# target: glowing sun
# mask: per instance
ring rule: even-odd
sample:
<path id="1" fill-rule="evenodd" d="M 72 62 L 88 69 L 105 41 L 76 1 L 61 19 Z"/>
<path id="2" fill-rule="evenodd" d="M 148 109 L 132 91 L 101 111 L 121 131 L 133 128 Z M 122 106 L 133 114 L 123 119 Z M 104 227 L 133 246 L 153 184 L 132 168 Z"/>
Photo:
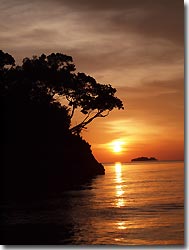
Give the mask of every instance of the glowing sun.
<path id="1" fill-rule="evenodd" d="M 121 141 L 118 140 L 114 141 L 113 140 L 112 146 L 113 152 L 118 153 L 122 152 L 123 150 L 122 145 L 125 144 Z"/>

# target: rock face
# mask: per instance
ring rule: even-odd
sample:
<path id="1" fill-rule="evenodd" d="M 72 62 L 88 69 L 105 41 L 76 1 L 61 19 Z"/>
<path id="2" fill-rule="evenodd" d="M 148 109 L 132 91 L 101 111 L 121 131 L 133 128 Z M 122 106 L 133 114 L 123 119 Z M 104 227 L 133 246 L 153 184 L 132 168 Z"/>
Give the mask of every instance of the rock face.
<path id="1" fill-rule="evenodd" d="M 0 149 L 2 153 L 2 161 L 1 165 L 2 173 L 1 189 L 4 197 L 8 198 L 16 197 L 29 198 L 38 196 L 41 197 L 54 193 L 58 194 L 64 190 L 76 188 L 80 185 L 90 180 L 96 175 L 105 173 L 104 167 L 99 163 L 95 159 L 90 148 L 90 145 L 79 136 L 80 131 L 75 131 L 75 135 L 71 130 L 71 120 L 73 115 L 70 110 L 72 105 L 69 100 L 67 106 L 60 103 L 55 96 L 60 94 L 63 97 L 67 97 L 68 92 L 79 93 L 76 86 L 75 81 L 75 75 L 70 74 L 72 68 L 66 69 L 61 68 L 62 71 L 45 63 L 41 63 L 42 58 L 36 61 L 24 61 L 22 66 L 18 67 L 8 68 L 4 67 L 7 63 L 11 65 L 15 62 L 11 56 L 0 51 L 1 62 L 0 73 L 0 111 L 2 128 L 0 131 Z M 64 56 L 54 61 L 59 64 L 62 59 L 63 61 L 61 65 L 67 64 Z M 75 100 L 76 96 L 69 97 Z M 78 90 L 82 89 L 83 84 Z M 77 103 L 76 107 L 80 107 Z"/>
<path id="2" fill-rule="evenodd" d="M 157 159 L 153 157 L 147 158 L 149 157 L 137 157 L 139 158 L 135 158 L 131 160 L 132 162 L 135 161 L 157 161 Z"/>
<path id="3" fill-rule="evenodd" d="M 78 186 L 87 182 L 97 175 L 101 175 L 105 174 L 105 170 L 102 164 L 98 163 L 93 155 L 89 144 L 80 137 L 76 136 L 69 134 L 60 142 L 62 143 L 49 144 L 13 145 L 4 145 L 3 164 L 3 188 L 4 196 L 9 197 L 31 197 L 48 195 L 54 193 L 58 193 L 65 190 L 78 188 Z"/>

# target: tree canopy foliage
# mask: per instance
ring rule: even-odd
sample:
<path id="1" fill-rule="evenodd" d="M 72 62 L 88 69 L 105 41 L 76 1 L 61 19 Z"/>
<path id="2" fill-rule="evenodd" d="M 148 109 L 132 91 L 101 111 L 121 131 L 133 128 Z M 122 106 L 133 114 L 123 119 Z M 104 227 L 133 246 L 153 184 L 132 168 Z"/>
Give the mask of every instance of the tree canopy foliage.
<path id="1" fill-rule="evenodd" d="M 29 113 L 28 122 L 30 122 L 32 118 L 31 112 L 28 112 L 32 105 L 32 112 L 40 118 L 41 114 L 49 112 L 53 113 L 53 119 L 59 120 L 61 126 L 74 134 L 80 134 L 80 133 L 84 127 L 98 117 L 106 117 L 113 108 L 123 109 L 123 105 L 121 100 L 115 96 L 116 90 L 109 84 L 107 85 L 98 83 L 94 78 L 83 73 L 76 73 L 76 69 L 72 57 L 59 53 L 53 53 L 47 56 L 48 55 L 43 54 L 39 57 L 35 56 L 32 58 L 24 58 L 21 66 L 15 65 L 15 61 L 13 57 L 7 53 L 0 51 L 0 78 L 1 104 L 10 110 L 12 110 L 12 115 L 20 113 L 18 112 L 15 113 L 15 109 L 23 111 L 23 106 L 25 107 L 24 112 L 25 117 Z M 75 113 L 78 108 L 84 116 L 83 120 L 76 125 L 71 127 L 71 121 Z M 63 104 L 60 99 L 67 101 L 67 105 Z M 45 120 L 48 116 L 46 114 L 43 125 L 45 128 Z M 53 129 L 53 121 L 50 122 Z M 63 119 L 59 118 L 61 113 Z M 5 118 L 9 119 L 6 115 L 5 113 Z M 23 116 L 23 112 L 19 114 Z"/>
<path id="2" fill-rule="evenodd" d="M 71 189 L 87 181 L 96 175 L 105 173 L 104 167 L 93 157 L 90 145 L 84 140 L 79 135 L 83 127 L 95 118 L 88 117 L 91 110 L 96 110 L 96 117 L 103 114 L 104 110 L 113 108 L 112 103 L 108 104 L 108 101 L 103 100 L 104 105 L 97 99 L 108 93 L 106 85 L 100 85 L 92 78 L 82 73 L 75 73 L 75 66 L 72 61 L 72 57 L 61 54 L 42 55 L 39 57 L 25 58 L 21 66 L 15 65 L 15 61 L 13 57 L 7 53 L 0 51 L 0 115 L 2 128 L 0 132 L 1 141 L 0 144 L 0 149 L 2 153 L 3 187 L 4 198 L 9 200 L 15 197 L 29 198 L 39 196 L 41 197 L 50 193 L 58 193 L 60 190 Z M 85 116 L 85 120 L 74 127 L 71 127 L 71 120 L 76 109 L 80 109 Z M 61 98 L 65 98 L 67 105 L 61 102 Z"/>

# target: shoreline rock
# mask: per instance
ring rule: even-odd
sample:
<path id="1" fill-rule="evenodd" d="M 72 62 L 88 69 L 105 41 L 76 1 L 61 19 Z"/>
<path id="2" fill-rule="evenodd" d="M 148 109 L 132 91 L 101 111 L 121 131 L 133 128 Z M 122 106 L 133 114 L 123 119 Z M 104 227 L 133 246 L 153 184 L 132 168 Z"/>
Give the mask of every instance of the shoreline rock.
<path id="1" fill-rule="evenodd" d="M 91 147 L 87 142 L 80 137 L 72 135 L 67 135 L 64 140 L 62 140 L 60 144 L 56 143 L 55 145 L 51 144 L 31 144 L 23 145 L 19 144 L 3 145 L 4 152 L 3 157 L 3 197 L 9 199 L 21 197 L 21 199 L 27 199 L 44 196 L 55 193 L 57 194 L 62 191 L 69 190 L 78 189 L 79 186 L 91 181 L 96 175 L 105 175 L 105 170 L 102 164 L 98 162 L 92 154 Z"/>

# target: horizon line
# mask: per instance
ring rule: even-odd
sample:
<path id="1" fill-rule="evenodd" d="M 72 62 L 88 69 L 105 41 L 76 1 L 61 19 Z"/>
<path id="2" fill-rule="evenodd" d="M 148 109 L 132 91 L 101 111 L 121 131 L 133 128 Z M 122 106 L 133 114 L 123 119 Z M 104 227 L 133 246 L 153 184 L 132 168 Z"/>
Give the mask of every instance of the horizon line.
<path id="1" fill-rule="evenodd" d="M 164 160 L 150 161 L 128 161 L 120 162 L 122 161 L 107 162 L 99 162 L 102 164 L 114 164 L 118 162 L 125 164 L 126 163 L 139 163 L 137 162 L 142 163 L 144 162 L 144 163 L 148 162 L 152 163 L 165 162 L 182 162 L 180 161 L 184 162 L 186 160 L 182 159 L 183 160 L 179 159 L 181 160 Z"/>

